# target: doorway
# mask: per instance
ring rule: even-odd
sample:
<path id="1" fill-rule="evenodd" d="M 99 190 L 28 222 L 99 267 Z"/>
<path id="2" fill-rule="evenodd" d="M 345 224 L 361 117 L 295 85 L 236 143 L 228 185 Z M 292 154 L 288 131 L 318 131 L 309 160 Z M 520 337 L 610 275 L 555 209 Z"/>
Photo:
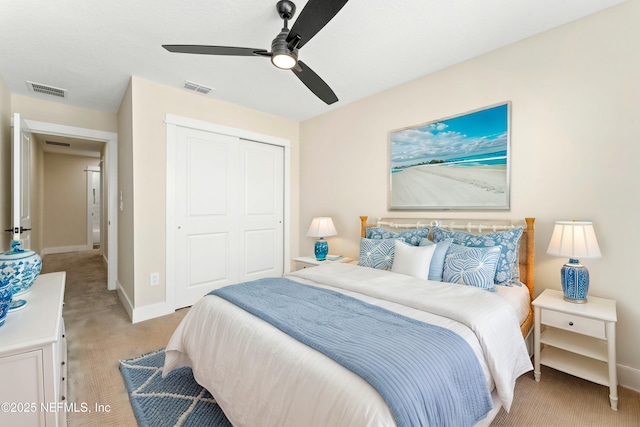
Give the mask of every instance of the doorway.
<path id="1" fill-rule="evenodd" d="M 103 203 L 103 185 L 102 168 L 103 160 L 101 160 L 99 166 L 92 166 L 88 165 L 86 169 L 86 175 L 87 181 L 86 185 L 87 191 L 87 195 L 86 199 L 87 205 L 87 246 L 95 249 L 99 249 L 100 254 L 103 255 L 103 223 L 102 219 Z"/>
<path id="2" fill-rule="evenodd" d="M 108 208 L 105 222 L 107 239 L 106 248 L 108 264 L 107 277 L 107 288 L 115 291 L 117 280 L 117 250 L 118 246 L 117 225 L 117 173 L 118 169 L 117 162 L 117 134 L 103 131 L 29 120 L 21 120 L 21 132 L 35 134 L 49 135 L 66 138 L 75 138 L 106 143 L 107 162 L 106 179 L 102 182 L 107 186 L 104 206 Z"/>

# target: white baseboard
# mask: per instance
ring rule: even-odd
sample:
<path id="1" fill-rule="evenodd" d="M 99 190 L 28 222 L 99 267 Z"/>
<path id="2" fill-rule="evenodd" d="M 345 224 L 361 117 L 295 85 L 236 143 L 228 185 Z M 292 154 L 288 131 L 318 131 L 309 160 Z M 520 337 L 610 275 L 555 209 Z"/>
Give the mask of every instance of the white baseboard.
<path id="1" fill-rule="evenodd" d="M 51 254 L 64 253 L 84 251 L 93 249 L 93 247 L 88 245 L 78 245 L 76 246 L 55 247 L 45 248 L 42 249 L 42 255 Z"/>
<path id="2" fill-rule="evenodd" d="M 132 303 L 128 296 L 124 290 L 120 282 L 116 279 L 116 286 L 117 284 L 116 290 L 119 298 L 122 304 L 130 319 L 133 319 L 133 314 L 134 308 Z"/>
<path id="3" fill-rule="evenodd" d="M 639 392 L 640 392 L 640 369 L 637 369 L 622 365 L 617 365 L 618 379 L 619 385 L 626 388 Z"/>
<path id="4" fill-rule="evenodd" d="M 136 323 L 174 313 L 175 312 L 174 308 L 169 306 L 166 302 L 139 307 L 133 309 L 132 323 Z"/>
<path id="5" fill-rule="evenodd" d="M 136 323 L 174 313 L 175 312 L 174 308 L 165 302 L 139 307 L 134 307 L 129 297 L 124 290 L 119 281 L 117 281 L 117 291 L 119 298 L 123 305 L 132 323 Z"/>

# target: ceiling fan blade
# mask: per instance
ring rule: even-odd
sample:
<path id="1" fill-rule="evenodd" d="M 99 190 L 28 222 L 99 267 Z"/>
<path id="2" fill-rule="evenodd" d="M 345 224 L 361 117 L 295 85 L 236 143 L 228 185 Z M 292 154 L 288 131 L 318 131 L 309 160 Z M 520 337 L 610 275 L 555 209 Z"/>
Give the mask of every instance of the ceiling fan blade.
<path id="1" fill-rule="evenodd" d="M 298 61 L 296 66 L 292 70 L 297 77 L 317 96 L 328 105 L 335 103 L 338 99 L 334 92 L 332 90 L 314 71 L 301 61 Z"/>
<path id="2" fill-rule="evenodd" d="M 348 0 L 309 0 L 306 5 L 300 13 L 289 33 L 286 40 L 288 43 L 299 37 L 299 41 L 295 47 L 300 48 L 319 32 L 342 8 L 346 4 Z"/>
<path id="3" fill-rule="evenodd" d="M 180 53 L 197 54 L 219 55 L 240 56 L 270 56 L 269 52 L 263 49 L 235 47 L 219 46 L 195 45 L 163 45 L 161 46 L 170 52 Z"/>

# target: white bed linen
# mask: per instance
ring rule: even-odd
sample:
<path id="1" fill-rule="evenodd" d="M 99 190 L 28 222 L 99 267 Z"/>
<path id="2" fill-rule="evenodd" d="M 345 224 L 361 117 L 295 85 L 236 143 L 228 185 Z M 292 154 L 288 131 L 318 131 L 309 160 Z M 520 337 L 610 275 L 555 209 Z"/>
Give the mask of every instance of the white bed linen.
<path id="1" fill-rule="evenodd" d="M 374 388 L 361 378 L 322 354 L 302 344 L 271 325 L 218 297 L 207 296 L 193 306 L 175 332 L 167 346 L 164 375 L 181 366 L 191 366 L 197 381 L 211 392 L 234 426 L 394 426 L 395 422 L 386 404 Z M 454 330 L 468 342 L 481 361 L 489 389 L 493 389 L 494 377 L 498 379 L 498 393 L 505 408 L 509 409 L 516 377 L 532 368 L 513 311 L 499 296 L 480 290 L 461 290 L 469 287 L 423 281 L 404 275 L 345 264 L 332 264 L 294 272 L 288 278 L 316 285 L 320 282 L 330 282 L 319 286 L 328 287 L 411 317 Z M 424 286 L 434 287 L 439 296 L 449 301 L 443 311 L 473 312 L 467 301 L 461 311 L 463 299 L 473 300 L 484 306 L 495 305 L 491 312 L 504 314 L 497 322 L 515 322 L 516 336 L 494 337 L 495 331 L 483 331 L 479 341 L 470 327 L 452 318 L 422 311 L 411 301 L 425 297 Z M 496 339 L 501 339 L 500 348 L 487 351 L 500 354 L 487 362 L 483 355 Z M 472 328 L 482 328 L 483 319 L 477 324 L 472 322 Z M 335 288 L 331 285 L 352 287 L 346 290 Z M 494 372 L 504 363 L 503 372 Z M 373 288 L 375 295 L 366 295 Z M 463 297 L 452 296 L 461 292 Z M 387 299 L 378 298 L 386 293 Z"/>
<path id="2" fill-rule="evenodd" d="M 497 293 L 509 303 L 513 307 L 520 324 L 528 317 L 531 307 L 531 302 L 529 290 L 525 285 L 519 286 L 495 286 L 498 292 Z"/>

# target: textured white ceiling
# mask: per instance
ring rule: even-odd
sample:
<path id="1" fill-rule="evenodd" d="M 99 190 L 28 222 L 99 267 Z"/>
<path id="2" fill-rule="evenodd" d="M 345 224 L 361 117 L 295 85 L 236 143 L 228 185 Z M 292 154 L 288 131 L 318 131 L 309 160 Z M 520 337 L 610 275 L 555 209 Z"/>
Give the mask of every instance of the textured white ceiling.
<path id="1" fill-rule="evenodd" d="M 0 73 L 12 93 L 52 100 L 87 108 L 113 112 L 117 111 L 131 75 L 179 88 L 189 80 L 215 89 L 208 96 L 295 120 L 304 120 L 357 100 L 617 4 L 623 0 L 350 0 L 336 17 L 300 51 L 300 58 L 330 85 L 340 100 L 330 107 L 318 99 L 290 72 L 277 69 L 265 58 L 175 54 L 163 50 L 161 44 L 207 44 L 270 49 L 270 43 L 283 25 L 275 10 L 276 0 L 55 0 L 0 0 Z M 27 80 L 69 90 L 68 98 L 63 100 L 27 91 Z M 295 1 L 299 12 L 308 1 Z"/>

